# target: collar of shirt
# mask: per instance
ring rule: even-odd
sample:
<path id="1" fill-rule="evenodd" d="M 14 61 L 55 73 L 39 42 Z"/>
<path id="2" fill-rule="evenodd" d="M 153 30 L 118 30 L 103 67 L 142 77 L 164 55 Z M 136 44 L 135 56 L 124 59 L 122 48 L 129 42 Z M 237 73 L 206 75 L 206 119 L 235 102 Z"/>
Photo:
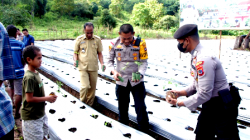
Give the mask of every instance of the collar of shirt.
<path id="1" fill-rule="evenodd" d="M 15 38 L 13 37 L 9 37 L 9 39 L 14 39 L 15 41 Z"/>
<path id="2" fill-rule="evenodd" d="M 195 48 L 196 49 L 194 49 L 189 53 L 191 54 L 193 58 L 197 56 L 197 52 L 200 50 L 201 46 L 200 42 Z"/>
<path id="3" fill-rule="evenodd" d="M 133 37 L 133 39 L 132 43 L 128 46 L 125 47 L 130 47 L 134 45 L 135 43 L 136 37 Z M 118 38 L 121 45 L 123 44 L 121 41 L 120 37 Z M 125 46 L 125 45 L 124 44 L 124 46 Z"/>
<path id="4" fill-rule="evenodd" d="M 88 41 L 88 38 L 87 38 L 85 34 L 84 35 L 84 40 L 86 40 L 87 39 Z M 91 39 L 94 39 L 94 35 L 93 35 Z"/>

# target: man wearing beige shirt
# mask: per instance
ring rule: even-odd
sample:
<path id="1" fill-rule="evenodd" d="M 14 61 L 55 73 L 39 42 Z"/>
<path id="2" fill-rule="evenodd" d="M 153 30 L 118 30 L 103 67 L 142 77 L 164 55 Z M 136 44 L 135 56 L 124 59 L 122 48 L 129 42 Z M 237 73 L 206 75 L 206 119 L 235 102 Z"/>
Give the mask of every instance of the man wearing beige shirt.
<path id="1" fill-rule="evenodd" d="M 101 41 L 101 40 L 98 36 L 94 35 L 93 34 L 94 25 L 92 23 L 88 22 L 84 24 L 84 30 L 85 34 L 78 37 L 77 37 L 74 50 L 74 56 L 73 58 L 75 62 L 74 65 L 77 66 L 78 64 L 78 68 L 80 73 L 81 80 L 80 78 L 81 83 L 80 94 L 80 100 L 90 106 L 92 106 L 94 101 L 98 72 L 99 67 L 98 64 L 98 59 L 99 59 L 102 68 L 104 66 L 103 59 L 102 50 L 103 52 L 103 47 Z M 77 61 L 79 62 L 77 65 Z"/>
<path id="2" fill-rule="evenodd" d="M 187 53 L 189 52 L 191 55 L 191 69 L 190 73 L 194 80 L 192 84 L 186 89 L 181 91 L 170 91 L 177 95 L 177 99 L 180 96 L 185 96 L 189 97 L 181 101 L 170 97 L 166 99 L 169 103 L 175 105 L 179 108 L 181 106 L 185 106 L 191 110 L 195 110 L 200 105 L 202 105 L 202 110 L 199 116 L 195 132 L 196 136 L 196 140 L 214 140 L 216 136 L 218 140 L 239 140 L 238 128 L 237 127 L 238 105 L 238 98 L 235 98 L 237 93 L 232 90 L 232 86 L 229 87 L 224 70 L 219 59 L 211 54 L 207 50 L 205 47 L 203 47 L 199 40 L 197 25 L 193 24 L 187 24 L 179 28 L 175 33 L 174 37 L 178 42 L 178 48 L 180 52 Z"/>

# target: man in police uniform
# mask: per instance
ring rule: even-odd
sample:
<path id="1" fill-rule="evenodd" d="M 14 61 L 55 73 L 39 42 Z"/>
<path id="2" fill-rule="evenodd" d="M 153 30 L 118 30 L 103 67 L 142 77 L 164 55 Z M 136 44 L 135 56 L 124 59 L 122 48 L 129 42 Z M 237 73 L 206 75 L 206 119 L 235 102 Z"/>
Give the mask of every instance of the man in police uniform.
<path id="1" fill-rule="evenodd" d="M 76 67 L 76 63 L 77 59 L 79 61 L 79 65 L 78 67 L 80 74 L 81 79 L 80 100 L 90 106 L 92 106 L 94 101 L 98 72 L 99 67 L 98 64 L 98 57 L 102 67 L 104 66 L 102 53 L 103 49 L 102 45 L 101 40 L 98 36 L 94 35 L 93 36 L 93 31 L 94 27 L 92 23 L 89 22 L 84 24 L 84 30 L 85 34 L 78 37 L 77 37 L 74 50 L 74 57 L 73 57 L 75 62 L 74 64 Z"/>
<path id="2" fill-rule="evenodd" d="M 181 101 L 171 98 L 166 100 L 170 103 L 177 106 L 177 107 L 184 106 L 191 110 L 196 110 L 197 107 L 202 104 L 202 110 L 198 118 L 198 121 L 195 132 L 196 134 L 196 140 L 210 140 L 215 139 L 215 135 L 220 140 L 238 140 L 239 138 L 237 125 L 238 105 L 234 104 L 232 97 L 229 90 L 230 89 L 223 69 L 221 63 L 219 59 L 209 54 L 199 41 L 199 37 L 197 27 L 195 24 L 187 24 L 178 29 L 175 33 L 174 38 L 179 42 L 178 47 L 179 50 L 184 53 L 188 53 L 188 52 L 192 55 L 191 64 L 191 74 L 194 78 L 193 84 L 186 89 L 181 91 L 171 91 L 177 94 L 177 97 L 182 96 L 188 96 L 185 100 Z"/>
<path id="3" fill-rule="evenodd" d="M 149 126 L 148 119 L 148 115 L 147 115 L 145 102 L 146 92 L 143 80 L 143 77 L 147 68 L 148 63 L 147 62 L 148 57 L 147 52 L 146 43 L 143 39 L 140 41 L 138 46 L 134 46 L 137 38 L 133 36 L 135 33 L 131 24 L 123 24 L 120 28 L 119 35 L 121 36 L 111 41 L 109 48 L 108 66 L 110 69 L 112 74 L 113 74 L 116 81 L 116 94 L 118 101 L 119 117 L 119 121 L 124 124 L 128 125 L 129 121 L 128 113 L 128 109 L 130 100 L 130 91 L 134 97 L 135 109 L 137 116 L 138 128 L 143 132 L 148 132 Z M 140 80 L 136 80 L 132 81 L 132 73 L 136 73 L 134 72 L 139 72 L 141 76 Z M 117 62 L 117 66 L 115 70 L 114 63 L 115 58 Z M 136 61 L 141 62 L 141 65 L 139 66 L 135 63 Z M 125 80 L 123 82 L 119 80 L 119 76 Z"/>

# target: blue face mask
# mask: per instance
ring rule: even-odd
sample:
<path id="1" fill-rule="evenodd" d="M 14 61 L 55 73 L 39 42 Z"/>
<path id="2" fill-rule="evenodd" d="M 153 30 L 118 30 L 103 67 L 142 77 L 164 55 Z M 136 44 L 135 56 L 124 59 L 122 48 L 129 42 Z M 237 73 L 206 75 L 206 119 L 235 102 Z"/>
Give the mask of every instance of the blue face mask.
<path id="1" fill-rule="evenodd" d="M 180 52 L 184 52 L 182 53 L 186 52 L 187 48 L 187 45 L 186 48 L 183 48 L 183 47 L 185 40 L 184 41 L 184 42 L 180 44 L 179 42 L 178 45 L 177 45 Z"/>

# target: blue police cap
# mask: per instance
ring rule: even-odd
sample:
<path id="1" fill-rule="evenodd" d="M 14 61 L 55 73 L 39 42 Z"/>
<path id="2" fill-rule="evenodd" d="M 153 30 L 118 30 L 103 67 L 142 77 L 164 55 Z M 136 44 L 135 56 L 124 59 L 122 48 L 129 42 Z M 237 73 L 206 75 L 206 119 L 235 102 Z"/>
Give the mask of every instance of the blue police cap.
<path id="1" fill-rule="evenodd" d="M 194 35 L 198 35 L 198 29 L 196 24 L 188 24 L 184 25 L 181 27 L 175 32 L 174 37 L 176 39 L 183 39 L 189 36 Z"/>

